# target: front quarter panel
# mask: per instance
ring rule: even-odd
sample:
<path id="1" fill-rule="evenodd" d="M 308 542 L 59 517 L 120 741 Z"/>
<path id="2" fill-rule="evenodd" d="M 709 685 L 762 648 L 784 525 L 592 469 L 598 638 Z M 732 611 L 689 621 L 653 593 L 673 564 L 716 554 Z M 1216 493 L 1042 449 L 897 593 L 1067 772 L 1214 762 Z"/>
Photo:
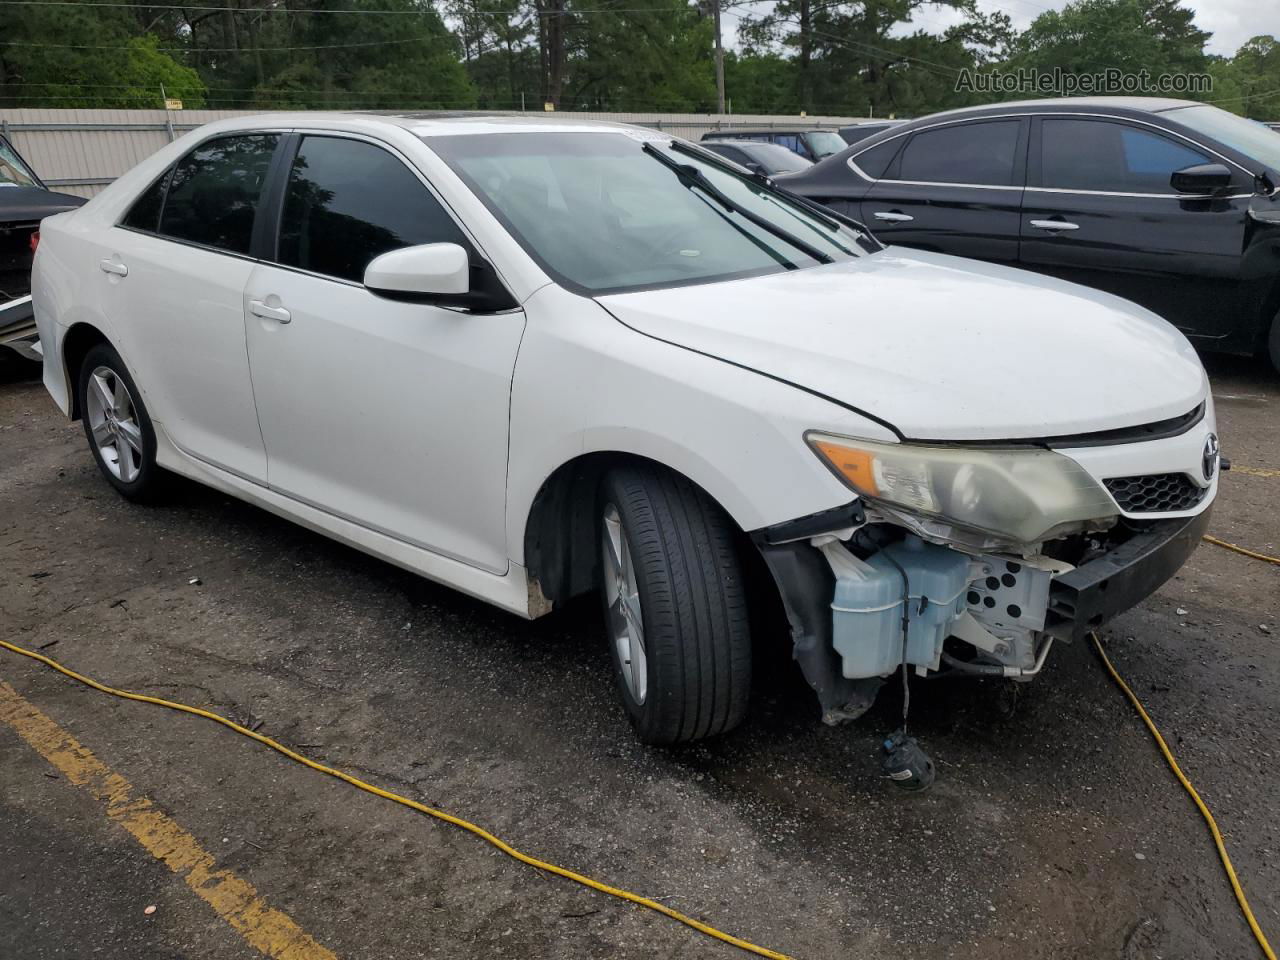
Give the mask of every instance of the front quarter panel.
<path id="1" fill-rule="evenodd" d="M 890 442 L 895 439 L 888 430 L 832 402 L 754 372 L 641 334 L 623 325 L 597 303 L 550 284 L 525 303 L 528 322 L 513 381 L 507 536 L 512 559 L 523 564 L 525 526 L 537 491 L 559 466 L 585 453 L 620 452 L 652 459 L 690 478 L 718 502 L 743 530 L 752 530 L 848 503 L 854 495 L 822 465 L 804 441 L 804 431 L 814 429 Z"/>

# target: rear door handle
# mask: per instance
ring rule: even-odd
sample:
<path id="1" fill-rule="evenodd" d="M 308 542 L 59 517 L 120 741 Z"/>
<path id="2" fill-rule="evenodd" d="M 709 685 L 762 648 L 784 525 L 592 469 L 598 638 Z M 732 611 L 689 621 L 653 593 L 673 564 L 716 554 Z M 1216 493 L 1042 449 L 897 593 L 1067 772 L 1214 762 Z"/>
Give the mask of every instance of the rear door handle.
<path id="1" fill-rule="evenodd" d="M 1045 220 L 1033 219 L 1029 221 L 1031 226 L 1036 228 L 1055 232 L 1058 231 L 1074 231 L 1079 229 L 1079 225 L 1075 223 L 1062 220 Z"/>
<path id="2" fill-rule="evenodd" d="M 915 217 L 898 212 L 875 212 L 873 215 L 875 219 L 886 222 L 912 222 Z"/>
<path id="3" fill-rule="evenodd" d="M 291 314 L 289 310 L 283 307 L 273 307 L 260 300 L 250 300 L 250 312 L 260 318 L 273 320 L 283 324 L 291 323 Z"/>
<path id="4" fill-rule="evenodd" d="M 123 263 L 113 258 L 100 260 L 100 269 L 105 273 L 122 277 L 128 276 L 128 267 Z"/>

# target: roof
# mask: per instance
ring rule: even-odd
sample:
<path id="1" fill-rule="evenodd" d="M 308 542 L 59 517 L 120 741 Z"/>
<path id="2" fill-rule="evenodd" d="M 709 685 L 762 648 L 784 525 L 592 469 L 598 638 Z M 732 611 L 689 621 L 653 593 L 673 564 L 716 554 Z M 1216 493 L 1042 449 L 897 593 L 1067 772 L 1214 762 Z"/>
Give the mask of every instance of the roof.
<path id="1" fill-rule="evenodd" d="M 331 124 L 340 127 L 370 123 L 400 127 L 418 136 L 427 136 L 513 132 L 644 132 L 652 136 L 664 135 L 639 126 L 610 121 L 575 118 L 570 115 L 552 113 L 512 115 L 473 113 L 415 113 L 392 114 L 328 111 L 308 111 L 304 112 L 280 112 L 230 118 L 215 122 L 216 126 L 246 129 L 289 127 L 323 127 Z"/>
<path id="2" fill-rule="evenodd" d="M 988 111 L 1013 111 L 1017 112 L 1043 110 L 1075 110 L 1083 108 L 1118 110 L 1154 113 L 1184 107 L 1197 105 L 1196 101 L 1169 98 L 1116 96 L 1110 97 L 1067 97 L 998 102 L 959 108 L 932 114 L 919 118 L 932 120 L 941 117 L 970 114 Z"/>

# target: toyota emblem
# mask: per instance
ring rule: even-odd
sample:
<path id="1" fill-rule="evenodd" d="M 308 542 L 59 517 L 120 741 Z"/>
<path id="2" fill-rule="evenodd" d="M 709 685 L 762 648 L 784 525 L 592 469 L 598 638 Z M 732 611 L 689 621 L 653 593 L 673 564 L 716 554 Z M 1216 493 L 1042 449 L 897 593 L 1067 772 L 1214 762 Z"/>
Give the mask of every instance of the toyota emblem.
<path id="1" fill-rule="evenodd" d="M 1217 435 L 1212 433 L 1206 438 L 1202 458 L 1202 469 L 1205 482 L 1211 481 L 1217 471 L 1220 451 L 1220 445 Z"/>

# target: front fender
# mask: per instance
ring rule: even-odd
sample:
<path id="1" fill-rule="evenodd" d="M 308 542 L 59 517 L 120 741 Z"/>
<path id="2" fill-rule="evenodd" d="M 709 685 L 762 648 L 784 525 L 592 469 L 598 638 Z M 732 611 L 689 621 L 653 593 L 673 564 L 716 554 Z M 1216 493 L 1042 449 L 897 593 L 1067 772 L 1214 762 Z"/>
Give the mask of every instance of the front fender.
<path id="1" fill-rule="evenodd" d="M 511 559 L 523 565 L 526 527 L 537 492 L 559 466 L 585 454 L 615 452 L 648 458 L 683 474 L 714 498 L 743 530 L 753 530 L 848 503 L 851 492 L 822 465 L 804 442 L 805 431 L 815 429 L 891 442 L 895 439 L 887 429 L 827 400 L 749 370 L 657 340 L 626 327 L 592 301 L 550 285 L 525 303 L 529 320 L 513 378 L 508 487 L 507 537 Z"/>

